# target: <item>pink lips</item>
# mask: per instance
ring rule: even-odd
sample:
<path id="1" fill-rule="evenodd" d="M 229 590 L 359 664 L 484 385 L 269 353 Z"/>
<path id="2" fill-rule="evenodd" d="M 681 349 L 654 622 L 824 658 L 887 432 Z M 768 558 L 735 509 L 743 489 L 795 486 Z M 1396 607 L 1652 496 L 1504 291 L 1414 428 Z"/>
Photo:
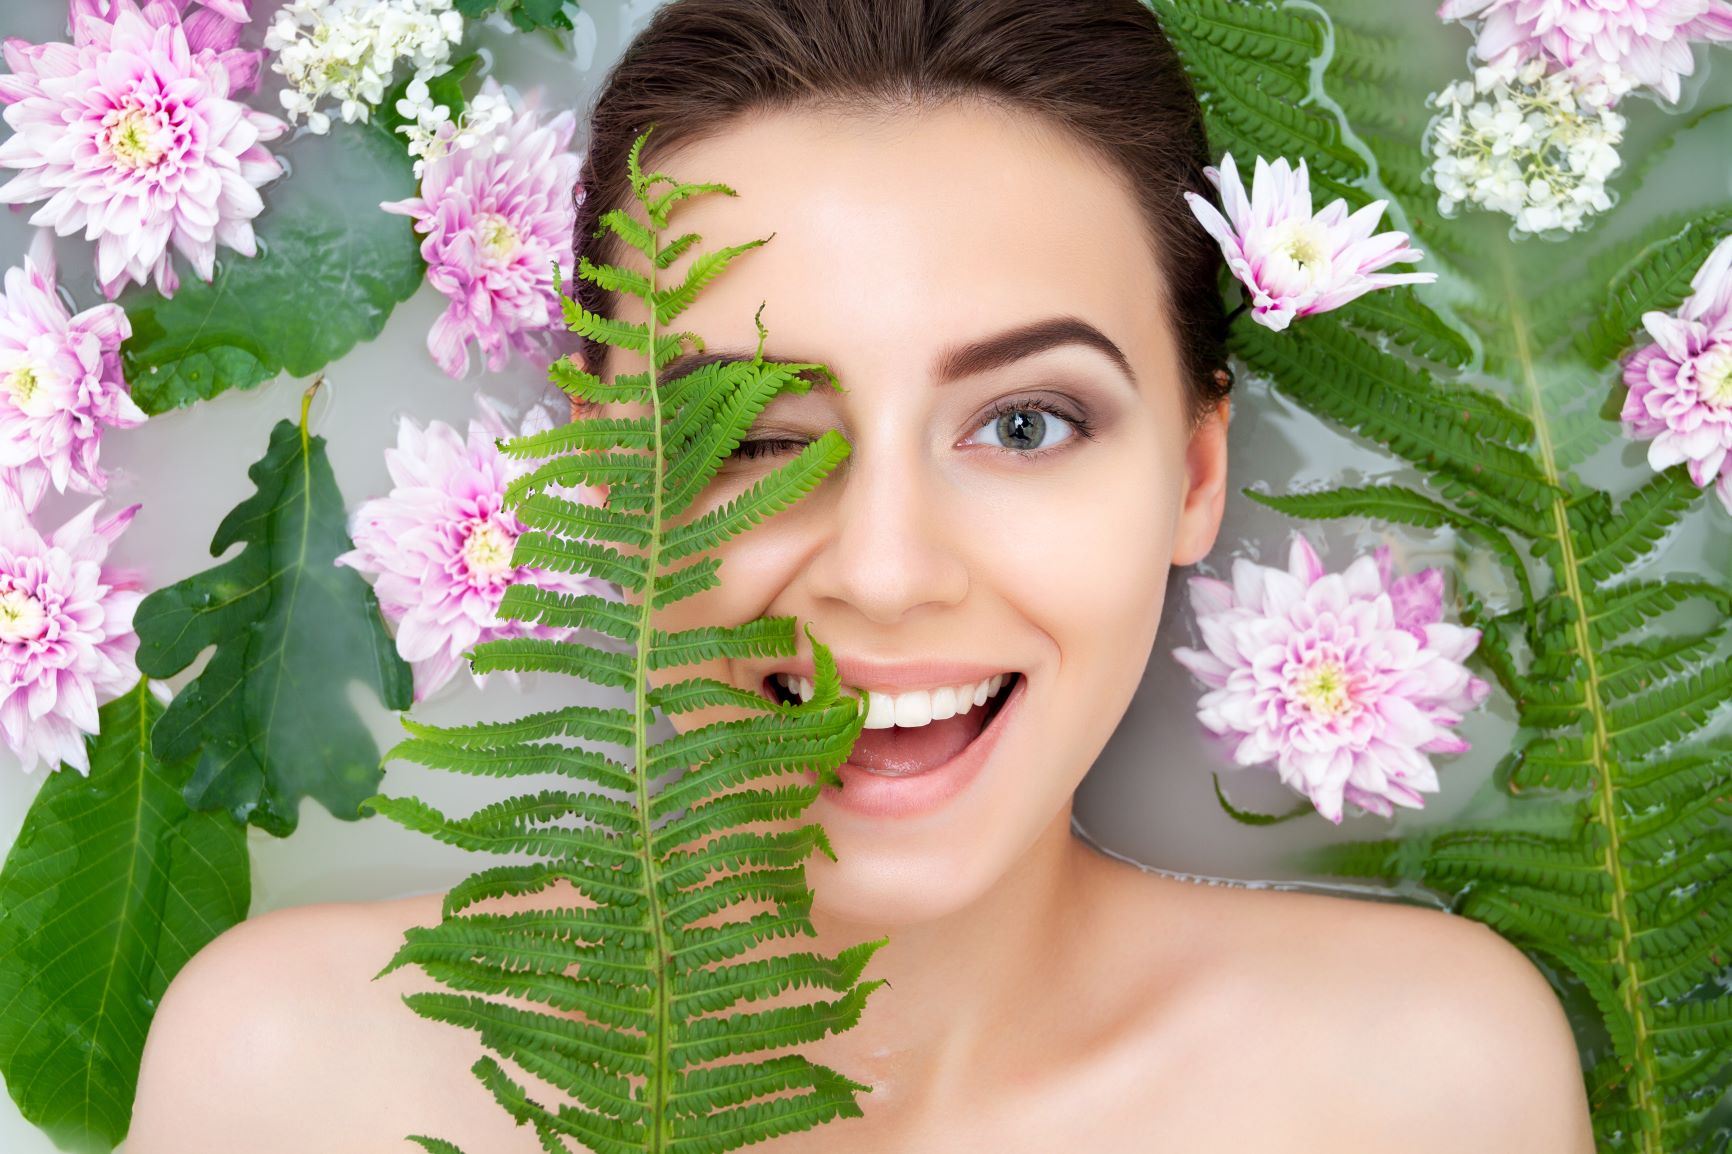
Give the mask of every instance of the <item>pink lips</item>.
<path id="1" fill-rule="evenodd" d="M 844 785 L 840 788 L 825 784 L 818 800 L 855 814 L 877 818 L 910 818 L 934 811 L 963 790 L 979 775 L 1026 693 L 1027 675 L 1019 675 L 1006 700 L 984 730 L 951 760 L 927 772 L 903 777 L 884 777 L 848 762 L 838 770 Z"/>

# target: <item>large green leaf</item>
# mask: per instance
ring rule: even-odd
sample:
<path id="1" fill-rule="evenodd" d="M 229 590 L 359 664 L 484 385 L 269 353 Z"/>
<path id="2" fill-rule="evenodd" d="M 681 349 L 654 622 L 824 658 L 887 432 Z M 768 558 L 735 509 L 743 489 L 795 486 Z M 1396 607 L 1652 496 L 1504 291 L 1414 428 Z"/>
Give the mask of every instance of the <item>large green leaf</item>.
<path id="1" fill-rule="evenodd" d="M 250 259 L 223 249 L 211 284 L 186 275 L 171 300 L 141 287 L 120 297 L 133 329 L 121 352 L 136 403 L 153 414 L 273 379 L 281 372 L 307 377 L 381 332 L 393 308 L 416 292 L 426 271 L 411 221 L 369 206 L 414 195 L 415 185 L 403 138 L 378 125 L 338 123 L 327 136 L 306 138 L 285 150 L 298 173 L 265 189 L 268 206 L 257 222 L 260 255 Z"/>
<path id="2" fill-rule="evenodd" d="M 354 569 L 333 562 L 350 547 L 344 505 L 325 454 L 323 438 L 306 434 L 304 401 L 301 427 L 285 418 L 273 429 L 267 453 L 247 471 L 258 490 L 223 519 L 210 546 L 214 557 L 240 541 L 246 546 L 233 558 L 144 598 L 135 615 L 140 670 L 166 678 L 186 667 L 209 645 L 217 647 L 198 677 L 182 690 L 153 732 L 154 749 L 165 760 L 199 754 L 185 797 L 197 809 L 225 808 L 237 819 L 283 837 L 295 830 L 301 798 L 311 795 L 340 819 L 354 820 L 359 802 L 375 790 L 381 778 L 378 746 L 347 698 L 347 683 L 359 679 L 392 710 L 409 708 L 411 675 L 386 631 L 372 589 Z"/>
<path id="3" fill-rule="evenodd" d="M 568 8 L 576 7 L 575 0 L 456 0 L 455 8 L 467 19 L 478 19 L 496 11 L 505 14 L 520 31 L 532 31 L 538 28 L 570 31 L 573 27 Z"/>
<path id="4" fill-rule="evenodd" d="M 163 710 L 142 678 L 132 691 L 100 708 L 100 734 L 92 740 L 89 776 L 64 765 L 44 782 L 0 873 L 0 1070 L 20 1111 L 65 1150 L 106 1151 L 128 1130 L 142 1049 L 155 1006 L 171 979 L 197 950 L 247 915 L 251 879 L 244 830 L 222 815 L 190 812 L 181 796 L 190 765 L 157 760 L 147 736 Z"/>

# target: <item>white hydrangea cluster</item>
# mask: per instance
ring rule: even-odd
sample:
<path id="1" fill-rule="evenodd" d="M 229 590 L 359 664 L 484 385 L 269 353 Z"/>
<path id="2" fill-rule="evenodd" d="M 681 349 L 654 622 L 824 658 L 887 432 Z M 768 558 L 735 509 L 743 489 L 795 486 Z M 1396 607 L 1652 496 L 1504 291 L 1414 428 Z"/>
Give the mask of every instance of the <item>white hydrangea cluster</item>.
<path id="1" fill-rule="evenodd" d="M 1473 80 L 1458 81 L 1431 100 L 1441 110 L 1428 129 L 1432 182 L 1439 190 L 1438 210 L 1449 216 L 1463 201 L 1512 216 L 1517 231 L 1531 233 L 1580 230 L 1588 216 L 1612 206 L 1604 182 L 1621 165 L 1620 146 L 1626 119 L 1612 109 L 1616 88 L 1602 82 L 1584 85 L 1562 72 L 1547 72 L 1544 60 L 1537 57 L 1520 66 L 1488 66 L 1477 69 Z"/>
<path id="2" fill-rule="evenodd" d="M 508 144 L 507 136 L 496 131 L 512 119 L 512 108 L 503 93 L 479 92 L 469 103 L 456 122 L 452 122 L 449 107 L 433 102 L 428 84 L 418 76 L 408 84 L 405 97 L 397 102 L 396 109 L 400 116 L 412 122 L 399 126 L 396 130 L 408 137 L 408 152 L 414 159 L 414 175 L 420 180 L 427 162 L 446 155 L 454 148 L 467 150 L 487 142 L 492 151 L 502 151 Z"/>
<path id="3" fill-rule="evenodd" d="M 417 78 L 428 79 L 449 70 L 451 47 L 461 42 L 465 22 L 450 0 L 288 0 L 276 13 L 263 43 L 272 56 L 272 68 L 289 82 L 280 97 L 291 124 L 304 118 L 310 130 L 322 134 L 329 130 L 331 116 L 317 107 L 326 97 L 339 103 L 344 122 L 368 121 L 372 107 L 379 103 L 399 61 L 410 60 Z"/>

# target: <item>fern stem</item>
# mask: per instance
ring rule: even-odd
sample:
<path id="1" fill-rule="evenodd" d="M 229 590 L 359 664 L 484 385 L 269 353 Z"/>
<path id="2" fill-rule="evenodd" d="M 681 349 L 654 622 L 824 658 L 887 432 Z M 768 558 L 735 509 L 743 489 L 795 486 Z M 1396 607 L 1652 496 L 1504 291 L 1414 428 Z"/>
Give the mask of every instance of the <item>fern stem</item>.
<path id="1" fill-rule="evenodd" d="M 1622 842 L 1613 793 L 1613 774 L 1598 658 L 1589 630 L 1589 615 L 1549 425 L 1534 367 L 1528 324 L 1507 249 L 1500 256 L 1511 328 L 1524 385 L 1529 395 L 1539 461 L 1548 481 L 1555 487 L 1550 509 L 1559 549 L 1557 571 L 1566 597 L 1574 606 L 1575 647 L 1585 667 L 1585 699 L 1593 720 L 1592 763 L 1596 773 L 1595 800 L 1598 821 L 1607 833 L 1603 854 L 1605 874 L 1610 878 L 1611 919 L 1616 928 L 1613 962 L 1622 979 L 1617 988 L 1633 1025 L 1635 1068 L 1631 1073 L 1631 1100 L 1636 1113 L 1650 1123 L 1637 1138 L 1641 1154 L 1663 1154 L 1663 1116 L 1657 1090 L 1657 1076 L 1651 1049 L 1639 965 L 1633 949 L 1634 917 L 1626 911 L 1629 883 L 1623 867 Z"/>
<path id="2" fill-rule="evenodd" d="M 655 476 L 642 603 L 638 627 L 633 728 L 639 833 L 644 846 L 654 845 L 649 778 L 648 726 L 643 719 L 648 705 L 646 687 L 653 638 L 652 621 L 661 543 L 665 480 L 660 471 L 665 453 L 658 363 L 659 329 L 657 314 L 657 261 L 650 260 L 647 327 L 648 375 Z M 671 992 L 667 987 L 673 954 L 661 906 L 658 854 L 646 853 L 648 920 L 654 930 L 657 955 L 655 972 L 658 988 L 655 1034 L 649 1078 L 653 1080 L 653 1099 L 649 1106 L 653 1128 L 647 1137 L 646 1154 L 662 1154 L 672 1136 L 667 1132 L 668 1102 L 667 1066 L 669 1054 Z M 648 225 L 655 249 L 659 252 L 661 232 L 652 215 Z"/>

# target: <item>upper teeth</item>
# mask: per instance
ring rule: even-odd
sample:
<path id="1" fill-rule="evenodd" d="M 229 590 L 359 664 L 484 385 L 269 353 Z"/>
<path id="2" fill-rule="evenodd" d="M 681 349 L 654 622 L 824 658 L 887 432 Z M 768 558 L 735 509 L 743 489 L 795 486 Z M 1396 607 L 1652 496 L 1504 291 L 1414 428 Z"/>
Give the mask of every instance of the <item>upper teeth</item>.
<path id="1" fill-rule="evenodd" d="M 983 705 L 1011 679 L 1013 673 L 1000 673 L 977 683 L 942 687 L 931 690 L 913 690 L 898 694 L 872 691 L 864 728 L 917 727 L 961 713 L 966 714 L 977 705 Z M 810 701 L 815 695 L 814 681 L 787 673 L 775 673 L 774 680 L 804 701 Z"/>

